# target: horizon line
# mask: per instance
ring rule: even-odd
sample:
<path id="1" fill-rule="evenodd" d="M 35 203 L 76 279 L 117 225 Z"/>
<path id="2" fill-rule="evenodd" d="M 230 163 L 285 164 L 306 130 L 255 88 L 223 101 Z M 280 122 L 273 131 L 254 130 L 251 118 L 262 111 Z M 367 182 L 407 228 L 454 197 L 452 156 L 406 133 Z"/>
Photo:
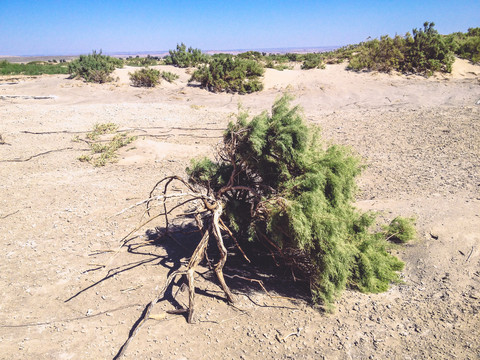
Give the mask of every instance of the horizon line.
<path id="1" fill-rule="evenodd" d="M 301 46 L 283 47 L 261 48 L 226 49 L 221 49 L 217 50 L 213 49 L 207 50 L 201 50 L 202 52 L 207 54 L 224 53 L 240 53 L 250 51 L 254 51 L 272 53 L 303 52 L 316 52 L 313 50 L 328 51 L 334 50 L 346 45 L 332 45 L 330 46 Z M 153 55 L 168 54 L 171 49 L 167 50 L 153 50 L 145 51 L 147 50 L 133 51 L 110 51 L 104 52 L 100 49 L 103 55 L 114 56 L 119 56 L 124 55 L 128 56 L 137 55 Z M 89 52 L 67 53 L 34 54 L 26 55 L 14 55 L 0 54 L 0 58 L 17 57 L 27 58 L 30 57 L 58 57 L 65 56 L 72 57 L 89 54 L 96 50 L 94 49 Z"/>

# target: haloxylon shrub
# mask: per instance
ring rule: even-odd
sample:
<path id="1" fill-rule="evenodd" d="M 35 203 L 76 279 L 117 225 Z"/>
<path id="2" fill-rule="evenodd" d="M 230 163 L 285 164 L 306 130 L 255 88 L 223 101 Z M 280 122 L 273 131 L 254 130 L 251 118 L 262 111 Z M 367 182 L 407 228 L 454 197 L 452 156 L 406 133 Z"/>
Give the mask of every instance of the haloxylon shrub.
<path id="1" fill-rule="evenodd" d="M 380 40 L 376 39 L 362 43 L 358 47 L 355 54 L 351 56 L 348 68 L 357 71 L 365 69 L 385 72 L 389 72 L 393 70 L 408 73 L 417 73 L 430 75 L 433 71 L 451 72 L 454 59 L 453 53 L 445 40 L 434 28 L 434 22 L 425 22 L 423 29 L 413 29 L 413 37 L 408 32 L 404 37 L 396 36 L 393 39 L 388 36 L 382 36 Z"/>
<path id="2" fill-rule="evenodd" d="M 138 70 L 133 73 L 129 73 L 130 79 L 134 86 L 139 87 L 154 87 L 160 83 L 160 71 L 154 69 L 146 68 Z"/>
<path id="3" fill-rule="evenodd" d="M 209 64 L 201 67 L 192 74 L 190 81 L 198 81 L 202 87 L 214 92 L 226 91 L 242 93 L 249 93 L 262 90 L 263 86 L 259 78 L 264 74 L 264 69 L 262 65 L 255 61 L 240 58 L 225 54 L 221 57 L 214 57 Z"/>

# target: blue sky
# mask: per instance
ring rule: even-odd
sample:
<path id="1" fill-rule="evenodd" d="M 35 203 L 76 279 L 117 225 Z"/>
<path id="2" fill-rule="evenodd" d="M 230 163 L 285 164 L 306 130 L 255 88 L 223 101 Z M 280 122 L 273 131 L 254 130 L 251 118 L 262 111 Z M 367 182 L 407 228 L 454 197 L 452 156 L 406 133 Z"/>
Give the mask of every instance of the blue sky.
<path id="1" fill-rule="evenodd" d="M 177 43 L 183 42 L 190 46 L 204 50 L 224 50 L 293 47 L 333 46 L 357 43 L 367 38 L 388 34 L 392 36 L 397 33 L 402 35 L 414 28 L 420 28 L 426 20 L 435 22 L 437 31 L 444 34 L 459 31 L 465 32 L 470 27 L 480 27 L 480 0 L 454 0 L 362 1 L 345 0 L 327 1 L 276 1 L 252 0 L 238 1 L 232 0 L 216 1 L 92 0 L 65 1 L 57 0 L 0 0 L 0 55 L 62 55 L 88 53 L 95 49 L 102 49 L 104 53 L 128 51 L 150 51 L 174 49 Z"/>

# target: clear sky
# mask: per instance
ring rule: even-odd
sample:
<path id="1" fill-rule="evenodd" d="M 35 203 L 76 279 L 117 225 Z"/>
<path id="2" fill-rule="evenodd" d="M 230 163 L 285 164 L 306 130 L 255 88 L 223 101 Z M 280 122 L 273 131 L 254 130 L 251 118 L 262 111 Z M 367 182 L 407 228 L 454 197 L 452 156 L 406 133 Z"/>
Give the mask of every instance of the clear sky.
<path id="1" fill-rule="evenodd" d="M 172 49 L 180 42 L 204 50 L 222 50 L 294 47 L 335 46 L 357 43 L 369 37 L 400 34 L 422 27 L 425 21 L 435 21 L 437 31 L 443 34 L 459 31 L 466 32 L 469 27 L 480 27 L 480 0 L 382 0 L 332 0 L 318 1 L 246 0 L 198 1 L 175 0 L 169 1 L 145 0 L 0 0 L 0 55 L 61 55 L 89 53 L 94 49 L 102 49 L 104 53 L 165 50 Z"/>

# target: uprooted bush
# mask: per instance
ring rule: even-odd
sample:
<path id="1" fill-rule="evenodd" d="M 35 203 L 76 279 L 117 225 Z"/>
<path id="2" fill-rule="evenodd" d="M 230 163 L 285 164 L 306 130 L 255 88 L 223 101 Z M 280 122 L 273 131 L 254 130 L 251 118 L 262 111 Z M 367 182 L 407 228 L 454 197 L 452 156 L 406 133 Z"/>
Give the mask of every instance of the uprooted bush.
<path id="1" fill-rule="evenodd" d="M 130 79 L 133 85 L 137 87 L 154 87 L 160 84 L 160 75 L 161 77 L 160 71 L 154 69 L 148 68 L 145 68 L 138 70 L 133 73 L 129 73 Z"/>
<path id="2" fill-rule="evenodd" d="M 329 306 L 347 286 L 365 292 L 381 292 L 387 290 L 390 283 L 400 281 L 398 272 L 403 268 L 403 263 L 388 251 L 392 245 L 386 239 L 395 237 L 403 242 L 411 239 L 414 235 L 412 221 L 397 219 L 383 230 L 375 232 L 371 230 L 376 217 L 370 213 L 362 213 L 353 206 L 355 190 L 355 178 L 362 169 L 359 159 L 347 148 L 336 145 L 327 146 L 321 141 L 318 130 L 305 124 L 298 107 L 289 107 L 290 98 L 286 95 L 274 103 L 271 115 L 265 112 L 248 121 L 248 114 L 240 114 L 236 123 L 230 123 L 224 137 L 223 146 L 215 161 L 207 158 L 193 161 L 187 172 L 191 183 L 202 188 L 212 197 L 223 203 L 224 208 L 221 219 L 232 231 L 239 242 L 246 241 L 266 247 L 295 272 L 309 282 L 313 300 Z M 403 230 L 408 227 L 407 235 Z"/>
<path id="3" fill-rule="evenodd" d="M 123 67 L 123 61 L 119 59 L 108 56 L 102 55 L 102 50 L 98 53 L 94 50 L 92 54 L 82 55 L 77 59 L 68 64 L 68 70 L 72 77 L 79 77 L 88 82 L 103 83 L 112 81 L 111 73 L 117 68 Z"/>
<path id="4" fill-rule="evenodd" d="M 224 55 L 220 57 L 214 57 L 208 65 L 204 65 L 198 69 L 193 73 L 189 82 L 196 81 L 200 83 L 201 87 L 205 88 L 213 92 L 219 92 L 223 91 L 232 92 L 237 92 L 242 94 L 255 92 L 263 90 L 263 84 L 259 78 L 264 74 L 264 67 L 256 61 L 235 57 L 231 55 Z"/>

